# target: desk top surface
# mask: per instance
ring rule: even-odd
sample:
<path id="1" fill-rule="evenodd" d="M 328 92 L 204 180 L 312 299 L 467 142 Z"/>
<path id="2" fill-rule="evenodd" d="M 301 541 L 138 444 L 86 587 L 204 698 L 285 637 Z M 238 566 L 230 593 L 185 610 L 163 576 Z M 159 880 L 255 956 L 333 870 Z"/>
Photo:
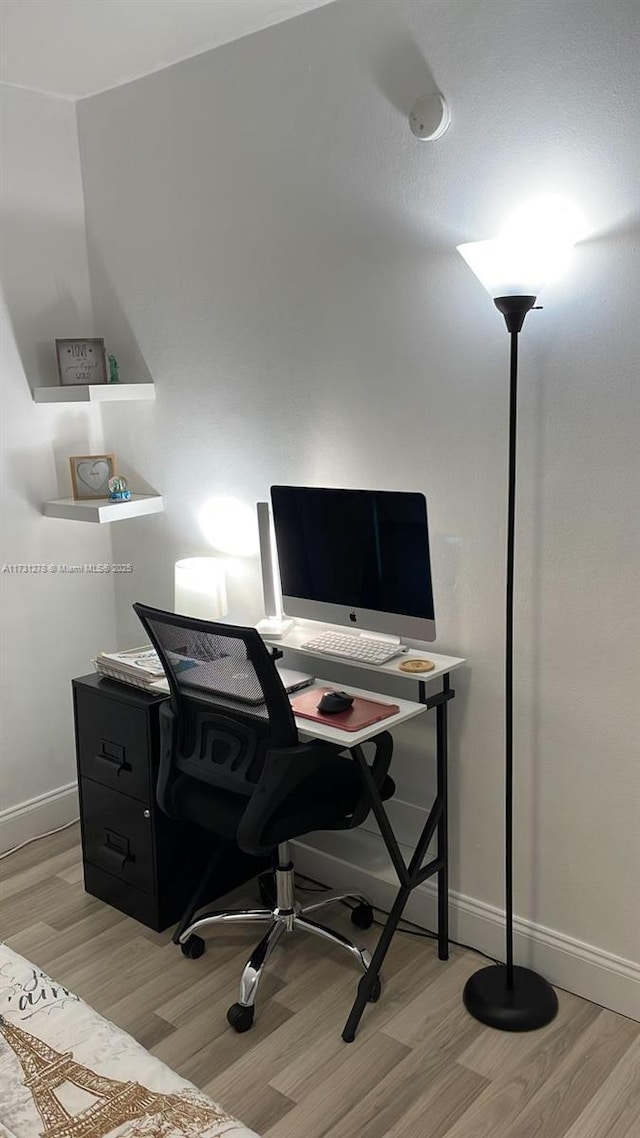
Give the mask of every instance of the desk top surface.
<path id="1" fill-rule="evenodd" d="M 415 683 L 421 681 L 428 683 L 456 669 L 465 663 L 465 659 L 433 653 L 427 646 L 424 650 L 413 649 L 381 665 L 374 665 L 355 660 L 333 657 L 304 649 L 300 646 L 322 630 L 322 627 L 297 624 L 283 637 L 278 639 L 263 638 L 273 648 L 286 648 L 318 661 L 334 662 L 370 671 L 378 675 L 387 677 L 391 675 L 397 678 Z M 400 671 L 399 664 L 410 659 L 427 659 L 433 662 L 435 666 L 431 671 L 423 673 L 407 672 Z"/>
<path id="2" fill-rule="evenodd" d="M 390 730 L 426 711 L 424 704 L 383 694 L 376 690 L 374 675 L 387 678 L 391 676 L 411 683 L 422 682 L 426 685 L 465 664 L 464 658 L 447 656 L 430 651 L 428 647 L 423 650 L 412 649 L 382 665 L 373 665 L 354 660 L 332 657 L 304 649 L 300 646 L 320 630 L 317 626 L 298 623 L 283 638 L 270 640 L 265 636 L 266 642 L 276 648 L 294 651 L 319 663 L 338 663 L 375 673 L 371 677 L 373 690 L 354 687 L 350 683 L 337 685 L 335 680 L 315 679 L 312 690 L 317 689 L 319 694 L 328 688 L 343 687 L 351 694 L 383 703 L 393 703 L 399 706 L 398 713 L 382 721 L 370 725 L 360 731 L 348 732 L 340 728 L 298 717 L 295 722 L 301 737 L 317 738 L 347 746 L 353 746 L 366 741 L 384 730 Z M 399 664 L 409 659 L 428 659 L 436 665 L 431 671 L 422 673 L 400 671 Z M 95 676 L 82 678 L 102 687 L 115 685 L 115 692 L 127 687 L 113 680 L 101 681 Z M 129 687 L 129 692 L 135 691 L 137 696 L 147 695 Z M 162 693 L 156 693 L 155 698 L 163 698 Z M 418 692 L 414 685 L 413 692 Z"/>
<path id="3" fill-rule="evenodd" d="M 300 717 L 296 717 L 296 723 L 300 736 L 304 738 L 316 738 L 346 746 L 352 746 L 364 742 L 384 730 L 391 730 L 406 721 L 425 712 L 427 708 L 422 704 L 385 695 L 348 685 L 349 694 L 377 701 L 396 704 L 399 708 L 398 713 L 358 731 L 349 732 L 339 728 Z M 73 680 L 73 686 L 81 685 L 96 689 L 102 694 L 130 703 L 147 705 L 160 702 L 168 698 L 168 694 L 158 693 L 150 694 L 128 684 L 93 673 Z M 336 687 L 335 681 L 316 679 L 313 685 L 302 690 L 317 690 L 319 702 L 323 690 Z"/>

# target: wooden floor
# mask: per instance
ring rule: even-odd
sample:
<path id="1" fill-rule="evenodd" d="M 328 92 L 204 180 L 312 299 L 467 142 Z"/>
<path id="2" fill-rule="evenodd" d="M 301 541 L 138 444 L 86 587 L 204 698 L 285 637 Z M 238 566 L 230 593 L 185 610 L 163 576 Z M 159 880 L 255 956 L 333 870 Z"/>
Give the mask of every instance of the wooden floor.
<path id="1" fill-rule="evenodd" d="M 484 1028 L 466 1013 L 461 1002 L 462 985 L 483 959 L 470 952 L 453 947 L 449 962 L 439 962 L 432 942 L 397 933 L 388 958 L 382 999 L 367 1008 L 354 1044 L 344 1045 L 340 1034 L 354 994 L 357 974 L 347 955 L 300 934 L 280 942 L 262 986 L 255 1025 L 248 1034 L 238 1035 L 226 1025 L 225 1009 L 236 1000 L 240 969 L 256 937 L 256 928 L 220 929 L 200 961 L 186 960 L 170 942 L 169 934 L 155 934 L 83 892 L 77 831 L 77 827 L 31 845 L 0 862 L 0 935 L 11 947 L 54 976 L 266 1138 L 637 1138 L 640 1133 L 640 1024 L 561 991 L 559 1016 L 547 1029 L 517 1036 Z M 334 927 L 350 930 L 346 910 L 327 911 Z M 361 943 L 373 943 L 376 929 L 357 933 Z"/>

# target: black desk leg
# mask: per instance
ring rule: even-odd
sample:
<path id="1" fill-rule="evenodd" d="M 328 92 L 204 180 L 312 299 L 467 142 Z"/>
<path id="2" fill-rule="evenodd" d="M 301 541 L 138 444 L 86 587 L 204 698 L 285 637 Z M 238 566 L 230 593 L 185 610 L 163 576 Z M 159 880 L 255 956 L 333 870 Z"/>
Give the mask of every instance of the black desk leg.
<path id="1" fill-rule="evenodd" d="M 421 868 L 422 859 L 441 818 L 442 806 L 437 796 L 418 841 L 409 868 L 405 865 L 400 848 L 388 818 L 361 746 L 352 747 L 352 753 L 356 757 L 375 817 L 380 828 L 386 847 L 396 871 L 400 886 L 390 913 L 377 944 L 369 968 L 359 983 L 357 995 L 341 1036 L 345 1042 L 352 1042 L 361 1016 L 377 985 L 379 972 L 409 896 L 414 887 L 440 869 L 439 858 Z"/>
<path id="2" fill-rule="evenodd" d="M 358 984 L 357 995 L 342 1033 L 342 1039 L 346 1042 L 354 1042 L 356 1030 L 368 1001 L 378 980 L 378 975 L 394 934 L 411 889 L 409 885 L 402 885 L 399 890 L 389 916 L 378 942 L 369 968 Z"/>
<path id="3" fill-rule="evenodd" d="M 379 972 L 408 899 L 413 889 L 437 873 L 438 941 L 438 955 L 440 960 L 447 960 L 449 955 L 448 920 L 448 840 L 447 817 L 448 798 L 447 779 L 448 748 L 447 743 L 447 702 L 456 695 L 449 685 L 449 675 L 444 675 L 442 692 L 427 698 L 423 683 L 419 684 L 421 701 L 430 709 L 436 709 L 436 750 L 437 790 L 431 810 L 416 845 L 410 864 L 406 866 L 397 840 L 388 818 L 370 769 L 360 745 L 350 749 L 357 760 L 370 803 L 399 882 L 399 890 L 372 957 L 371 965 L 358 985 L 357 995 L 342 1034 L 344 1042 L 353 1042 L 358 1025 L 367 1003 L 372 997 L 378 984 Z M 423 867 L 422 862 L 434 834 L 437 834 L 437 857 Z"/>
<path id="4" fill-rule="evenodd" d="M 437 774 L 437 798 L 441 805 L 441 811 L 437 827 L 437 859 L 440 864 L 437 876 L 438 920 L 438 955 L 440 960 L 447 960 L 449 956 L 448 915 L 448 798 L 447 771 L 448 758 L 447 745 L 447 703 L 443 702 L 436 707 L 436 752 Z M 448 676 L 445 676 L 443 691 L 448 689 Z"/>

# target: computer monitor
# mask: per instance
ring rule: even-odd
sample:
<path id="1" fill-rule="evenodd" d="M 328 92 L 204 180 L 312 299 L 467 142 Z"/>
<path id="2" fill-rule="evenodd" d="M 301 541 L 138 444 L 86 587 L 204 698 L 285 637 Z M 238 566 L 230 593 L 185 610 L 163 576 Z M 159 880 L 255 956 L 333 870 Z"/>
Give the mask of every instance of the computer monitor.
<path id="1" fill-rule="evenodd" d="M 434 641 L 436 633 L 429 546 L 426 499 L 421 493 L 280 486 L 271 487 L 271 501 L 284 607 L 286 615 L 422 641 Z"/>

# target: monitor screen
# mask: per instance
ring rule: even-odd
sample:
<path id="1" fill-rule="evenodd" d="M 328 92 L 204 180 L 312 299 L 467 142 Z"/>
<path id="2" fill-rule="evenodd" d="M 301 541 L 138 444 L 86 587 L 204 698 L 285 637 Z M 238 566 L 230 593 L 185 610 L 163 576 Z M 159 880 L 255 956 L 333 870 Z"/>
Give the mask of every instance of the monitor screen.
<path id="1" fill-rule="evenodd" d="M 274 486 L 270 489 L 284 610 L 289 615 L 419 640 L 435 640 L 435 621 L 429 551 L 426 499 L 421 493 Z"/>

